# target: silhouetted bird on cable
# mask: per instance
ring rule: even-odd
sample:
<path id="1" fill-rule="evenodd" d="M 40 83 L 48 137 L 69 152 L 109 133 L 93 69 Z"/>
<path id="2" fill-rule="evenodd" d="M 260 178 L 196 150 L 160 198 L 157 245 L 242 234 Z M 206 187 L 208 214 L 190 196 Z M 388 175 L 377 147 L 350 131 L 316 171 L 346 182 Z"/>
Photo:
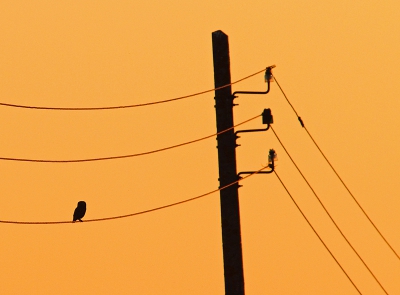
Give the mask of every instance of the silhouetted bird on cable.
<path id="1" fill-rule="evenodd" d="M 77 221 L 75 220 L 79 220 L 81 222 L 83 221 L 81 220 L 84 216 L 86 211 L 86 202 L 84 201 L 79 201 L 73 215 L 73 222 Z"/>

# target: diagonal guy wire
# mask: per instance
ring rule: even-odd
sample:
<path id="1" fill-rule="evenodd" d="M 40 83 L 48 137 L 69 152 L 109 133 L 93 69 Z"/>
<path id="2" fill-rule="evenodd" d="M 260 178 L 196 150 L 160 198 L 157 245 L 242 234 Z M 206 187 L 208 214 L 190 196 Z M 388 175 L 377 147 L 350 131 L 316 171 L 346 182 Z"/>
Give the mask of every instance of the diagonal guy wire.
<path id="1" fill-rule="evenodd" d="M 359 254 L 356 249 L 355 249 L 347 238 L 337 224 L 323 203 L 314 190 L 311 185 L 307 180 L 304 175 L 299 168 L 292 158 L 280 139 L 276 133 L 273 127 L 271 125 L 271 128 L 276 137 L 290 159 L 302 177 L 309 187 L 328 216 L 339 232 L 353 251 L 358 257 L 363 264 L 375 280 L 384 292 L 384 293 L 388 295 L 387 291 L 385 289 L 378 279 Z"/>
<path id="2" fill-rule="evenodd" d="M 294 203 L 298 210 L 299 210 L 303 217 L 317 236 L 327 250 L 341 269 L 352 284 L 358 292 L 360 294 L 362 294 L 350 277 L 336 258 L 322 239 L 305 215 L 286 187 L 276 171 L 275 169 L 274 172 L 280 182 Z"/>
<path id="3" fill-rule="evenodd" d="M 331 168 L 342 184 L 348 192 L 360 209 L 383 240 L 392 251 L 396 257 L 400 260 L 400 256 L 390 244 L 366 212 L 345 183 L 336 170 L 325 155 L 308 130 L 305 126 L 302 120 L 291 103 L 290 102 L 287 97 L 280 85 L 276 79 L 275 75 L 274 77 L 274 81 L 275 80 L 282 93 L 289 104 L 298 118 L 302 127 L 303 127 L 323 157 Z"/>

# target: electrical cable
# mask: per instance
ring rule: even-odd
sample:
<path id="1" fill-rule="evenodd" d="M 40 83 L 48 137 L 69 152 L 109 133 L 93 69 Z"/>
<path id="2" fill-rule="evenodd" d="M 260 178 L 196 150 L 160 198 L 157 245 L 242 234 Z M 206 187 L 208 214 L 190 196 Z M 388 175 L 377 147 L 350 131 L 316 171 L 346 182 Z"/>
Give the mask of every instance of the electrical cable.
<path id="1" fill-rule="evenodd" d="M 324 210 L 335 226 L 347 243 L 358 257 L 381 288 L 385 293 L 385 294 L 389 294 L 387 292 L 375 275 L 374 275 L 372 271 L 365 262 L 347 238 L 334 220 L 330 213 L 329 212 L 308 181 L 289 153 L 276 133 L 273 127 L 271 125 L 271 128 L 276 137 L 288 156 L 306 183 L 313 193 Z"/>
<path id="2" fill-rule="evenodd" d="M 83 159 L 67 160 L 59 160 L 37 159 L 18 158 L 4 157 L 0 157 L 0 160 L 13 161 L 31 162 L 48 163 L 70 163 L 89 162 L 106 160 L 110 160 L 128 158 L 146 155 L 159 152 L 164 151 L 183 146 L 198 142 L 209 138 L 217 136 L 221 134 L 229 131 L 237 127 L 253 120 L 261 116 L 262 115 L 257 115 L 234 126 L 219 132 L 215 134 L 210 135 L 194 140 L 175 145 L 163 148 L 145 152 L 133 154 L 118 156 L 114 156 L 94 158 Z"/>
<path id="3" fill-rule="evenodd" d="M 222 187 L 219 188 L 204 194 L 181 201 L 158 207 L 154 208 L 129 214 L 110 217 L 91 219 L 87 220 L 83 220 L 83 223 L 89 222 L 104 221 L 125 218 L 144 214 L 156 211 L 175 206 L 192 201 L 199 199 L 217 192 L 227 188 L 238 183 L 243 180 L 256 174 L 269 167 L 265 166 L 253 173 L 239 179 Z M 27 224 L 31 225 L 36 224 L 34 225 L 41 224 L 39 225 L 48 224 L 60 224 L 75 223 L 72 221 L 16 221 L 12 221 L 0 220 L 0 223 L 11 224 L 22 224 L 27 225 Z"/>
<path id="4" fill-rule="evenodd" d="M 363 213 L 387 245 L 392 251 L 399 260 L 400 260 L 400 256 L 399 255 L 386 239 L 366 212 L 345 183 L 336 170 L 330 162 L 319 146 L 314 139 L 308 130 L 305 126 L 301 118 L 296 111 L 293 106 L 288 99 L 286 95 L 283 90 L 274 76 L 274 78 L 277 84 L 285 98 L 291 107 L 298 118 L 299 121 L 301 125 L 305 130 L 321 154 L 333 171 L 347 191 L 353 199 Z"/>
<path id="5" fill-rule="evenodd" d="M 53 107 L 33 106 L 14 104 L 0 102 L 0 105 L 9 107 L 30 109 L 43 110 L 48 110 L 71 111 L 82 111 L 103 110 L 122 109 L 129 108 L 140 107 L 158 104 L 170 102 L 196 96 L 210 92 L 228 87 L 235 84 L 252 77 L 266 71 L 263 69 L 229 84 L 224 85 L 216 88 L 196 93 L 189 95 L 163 100 L 152 102 L 139 104 L 123 105 L 119 106 L 97 107 Z"/>
<path id="6" fill-rule="evenodd" d="M 317 236 L 321 242 L 335 261 L 349 280 L 352 284 L 359 294 L 362 294 L 350 277 L 336 258 L 322 239 L 305 215 L 297 203 L 294 199 L 281 179 L 277 173 L 275 169 L 274 172 L 280 182 L 288 194 L 295 205 L 311 228 Z"/>

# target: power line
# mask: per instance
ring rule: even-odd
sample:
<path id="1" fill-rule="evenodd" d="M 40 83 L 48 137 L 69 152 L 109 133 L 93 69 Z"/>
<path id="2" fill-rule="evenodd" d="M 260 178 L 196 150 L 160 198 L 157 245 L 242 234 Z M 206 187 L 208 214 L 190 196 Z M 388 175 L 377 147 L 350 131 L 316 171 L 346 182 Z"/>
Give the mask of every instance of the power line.
<path id="1" fill-rule="evenodd" d="M 385 293 L 388 294 L 380 282 L 359 254 L 356 249 L 355 249 L 347 238 L 337 224 L 329 212 L 308 181 L 289 153 L 276 133 L 273 127 L 271 125 L 271 128 L 276 137 L 290 159 L 300 174 L 311 190 L 324 210 L 335 226 L 344 239 L 361 261 Z"/>
<path id="2" fill-rule="evenodd" d="M 324 246 L 335 261 L 349 280 L 358 292 L 360 294 L 362 294 L 350 277 L 336 258 L 322 239 L 305 215 L 297 203 L 294 199 L 281 179 L 277 173 L 275 169 L 274 172 L 280 182 L 290 197 L 293 202 L 304 218 Z"/>
<path id="3" fill-rule="evenodd" d="M 150 154 L 168 150 L 198 142 L 209 138 L 217 136 L 228 131 L 253 120 L 261 116 L 262 115 L 258 115 L 253 117 L 238 124 L 230 128 L 224 130 L 215 134 L 210 135 L 194 140 L 175 145 L 163 148 L 145 152 L 133 154 L 117 156 L 102 157 L 96 158 L 79 159 L 71 160 L 59 160 L 37 159 L 20 158 L 4 157 L 0 157 L 0 160 L 15 161 L 29 162 L 50 163 L 70 163 L 89 162 L 107 160 L 111 160 L 127 158 L 142 156 Z"/>
<path id="4" fill-rule="evenodd" d="M 362 207 L 348 187 L 338 173 L 326 156 L 321 149 L 314 139 L 311 134 L 305 126 L 301 118 L 298 114 L 293 106 L 288 99 L 286 95 L 278 82 L 274 75 L 274 78 L 277 84 L 285 98 L 291 107 L 298 118 L 302 127 L 304 128 L 308 135 L 323 157 L 331 168 L 342 184 L 348 192 L 358 206 L 369 221 L 384 241 L 387 245 L 389 247 L 399 260 L 400 260 L 400 256 L 399 255 L 386 239 L 366 212 Z"/>
<path id="5" fill-rule="evenodd" d="M 0 105 L 9 107 L 30 109 L 43 110 L 48 110 L 71 111 L 82 111 L 103 110 L 122 109 L 147 106 L 164 103 L 180 100 L 187 98 L 196 96 L 210 92 L 220 89 L 225 88 L 242 81 L 252 77 L 265 71 L 264 69 L 257 72 L 226 85 L 216 88 L 208 90 L 203 91 L 189 95 L 174 98 L 147 103 L 115 106 L 101 107 L 53 107 L 34 106 L 24 105 L 5 103 L 0 102 Z"/>
<path id="6" fill-rule="evenodd" d="M 243 180 L 256 174 L 267 168 L 269 166 L 264 166 L 264 167 L 247 176 L 241 178 L 235 181 L 224 186 L 204 194 L 181 201 L 162 206 L 151 209 L 146 210 L 128 214 L 110 217 L 91 219 L 82 221 L 85 223 L 90 222 L 105 221 L 124 218 L 131 217 L 164 209 L 175 206 L 192 201 L 202 198 L 222 190 L 227 188 L 238 183 Z M 42 221 L 44 222 L 38 221 L 12 221 L 0 220 L 0 223 L 11 224 L 18 224 L 33 225 L 56 224 L 61 224 L 74 223 L 71 221 Z"/>

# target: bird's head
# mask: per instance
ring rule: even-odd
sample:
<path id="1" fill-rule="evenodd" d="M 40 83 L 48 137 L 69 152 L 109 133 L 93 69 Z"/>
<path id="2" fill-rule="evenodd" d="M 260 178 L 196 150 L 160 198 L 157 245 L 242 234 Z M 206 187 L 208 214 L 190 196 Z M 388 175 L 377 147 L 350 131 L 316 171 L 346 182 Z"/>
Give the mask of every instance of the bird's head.
<path id="1" fill-rule="evenodd" d="M 86 202 L 84 201 L 79 201 L 77 205 L 79 207 L 86 207 Z"/>

